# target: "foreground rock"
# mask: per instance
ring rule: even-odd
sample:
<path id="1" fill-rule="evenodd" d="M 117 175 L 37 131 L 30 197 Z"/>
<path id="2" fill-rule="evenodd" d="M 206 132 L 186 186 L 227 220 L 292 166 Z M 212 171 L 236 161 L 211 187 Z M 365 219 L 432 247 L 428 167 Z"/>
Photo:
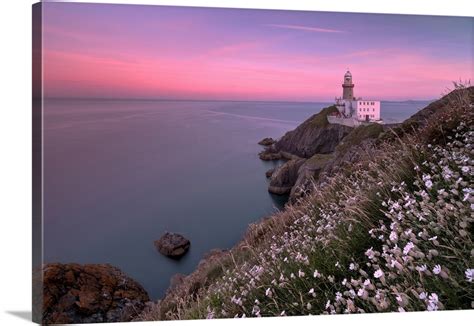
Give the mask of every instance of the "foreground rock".
<path id="1" fill-rule="evenodd" d="M 155 246 L 160 253 L 166 256 L 173 258 L 178 258 L 186 254 L 190 247 L 190 241 L 183 236 L 179 234 L 175 233 L 166 232 L 160 239 L 154 242 Z"/>
<path id="2" fill-rule="evenodd" d="M 291 190 L 295 184 L 298 177 L 298 171 L 305 161 L 305 159 L 294 159 L 288 161 L 276 169 L 272 174 L 269 185 L 268 190 L 271 193 L 279 195 L 289 194 Z"/>
<path id="3" fill-rule="evenodd" d="M 115 267 L 107 264 L 49 264 L 44 267 L 43 274 L 43 322 L 47 324 L 113 322 L 124 322 L 129 321 L 136 317 L 144 308 L 149 299 L 148 295 L 142 286 Z"/>
<path id="4" fill-rule="evenodd" d="M 270 146 L 276 143 L 276 141 L 272 138 L 268 137 L 263 139 L 259 142 L 258 143 L 259 145 L 268 146 Z"/>

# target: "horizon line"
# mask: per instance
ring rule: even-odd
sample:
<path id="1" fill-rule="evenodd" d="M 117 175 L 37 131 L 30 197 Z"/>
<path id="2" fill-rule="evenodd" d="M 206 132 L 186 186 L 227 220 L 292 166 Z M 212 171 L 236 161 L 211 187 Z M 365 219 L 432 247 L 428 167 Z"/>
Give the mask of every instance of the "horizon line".
<path id="1" fill-rule="evenodd" d="M 186 98 L 182 99 L 176 98 L 142 98 L 128 97 L 124 98 L 116 97 L 65 97 L 48 96 L 44 97 L 33 97 L 32 99 L 33 101 L 44 100 L 81 100 L 85 101 L 89 100 L 104 101 L 172 101 L 195 102 L 252 102 L 287 103 L 333 103 L 333 100 L 269 100 L 247 99 L 200 99 Z M 399 100 L 381 99 L 377 101 L 384 102 L 405 102 L 414 101 L 425 102 L 434 101 L 440 98 L 422 99 L 401 99 Z M 367 100 L 371 100 L 368 97 Z"/>

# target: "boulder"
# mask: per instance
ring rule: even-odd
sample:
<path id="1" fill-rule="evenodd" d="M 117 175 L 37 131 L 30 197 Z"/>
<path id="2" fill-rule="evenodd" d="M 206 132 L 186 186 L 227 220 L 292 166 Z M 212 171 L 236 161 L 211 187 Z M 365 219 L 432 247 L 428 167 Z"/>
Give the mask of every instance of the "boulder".
<path id="1" fill-rule="evenodd" d="M 273 138 L 267 137 L 263 139 L 259 142 L 257 143 L 260 145 L 266 146 L 270 146 L 274 144 L 276 142 Z"/>
<path id="2" fill-rule="evenodd" d="M 174 258 L 178 258 L 186 254 L 190 247 L 190 241 L 183 236 L 179 234 L 175 233 L 166 232 L 160 239 L 155 241 L 154 244 L 158 251 L 162 254 L 169 257 Z"/>
<path id="3" fill-rule="evenodd" d="M 269 192 L 274 194 L 281 195 L 288 194 L 291 190 L 295 183 L 298 177 L 298 171 L 301 166 L 305 161 L 305 159 L 294 159 L 286 162 L 275 170 L 270 179 L 270 183 L 268 189 Z"/>
<path id="4" fill-rule="evenodd" d="M 270 168 L 272 169 L 267 170 L 265 174 L 267 178 L 270 178 L 274 172 L 275 170 L 275 168 Z"/>
<path id="5" fill-rule="evenodd" d="M 42 321 L 46 324 L 113 322 L 123 322 L 130 321 L 142 311 L 149 299 L 148 294 L 141 285 L 126 275 L 119 269 L 108 264 L 55 264 L 46 264 L 43 269 L 43 284 Z"/>

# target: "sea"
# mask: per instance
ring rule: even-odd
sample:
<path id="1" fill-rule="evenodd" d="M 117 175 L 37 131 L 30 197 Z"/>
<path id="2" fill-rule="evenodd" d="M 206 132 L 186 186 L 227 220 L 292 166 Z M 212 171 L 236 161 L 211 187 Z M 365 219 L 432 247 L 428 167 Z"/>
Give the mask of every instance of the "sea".
<path id="1" fill-rule="evenodd" d="M 108 263 L 116 266 L 144 286 L 152 299 L 158 299 L 164 295 L 173 275 L 191 273 L 206 253 L 213 249 L 229 249 L 240 240 L 249 225 L 281 209 L 288 197 L 268 194 L 265 172 L 279 163 L 260 161 L 257 154 L 263 149 L 257 143 L 264 137 L 278 138 L 331 103 L 225 101 L 45 99 L 43 112 L 44 212 L 43 230 L 45 263 Z M 181 233 L 191 241 L 190 251 L 179 260 L 170 259 L 158 253 L 153 243 L 166 231 Z M 427 105 L 429 101 L 408 101 L 404 102 L 382 102 L 382 118 L 388 123 L 401 122 Z"/>

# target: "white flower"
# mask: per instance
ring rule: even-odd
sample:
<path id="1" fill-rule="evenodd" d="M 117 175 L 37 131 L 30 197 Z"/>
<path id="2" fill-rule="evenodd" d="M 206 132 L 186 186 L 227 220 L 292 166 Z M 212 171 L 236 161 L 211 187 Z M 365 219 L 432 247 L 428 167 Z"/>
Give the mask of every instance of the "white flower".
<path id="1" fill-rule="evenodd" d="M 431 294 L 428 298 L 428 304 L 427 308 L 429 311 L 433 311 L 438 310 L 438 295 L 435 293 L 431 293 Z"/>
<path id="2" fill-rule="evenodd" d="M 389 238 L 392 242 L 394 242 L 398 240 L 398 236 L 396 232 L 395 231 L 391 231 Z"/>
<path id="3" fill-rule="evenodd" d="M 437 236 L 433 236 L 435 237 L 432 237 L 427 240 L 432 241 L 433 241 L 437 239 Z"/>
<path id="4" fill-rule="evenodd" d="M 375 255 L 375 254 L 372 247 L 366 251 L 365 253 L 366 257 L 367 255 L 369 259 L 373 259 Z"/>
<path id="5" fill-rule="evenodd" d="M 378 279 L 378 278 L 382 277 L 384 273 L 383 272 L 381 269 L 379 269 L 374 272 L 374 277 Z"/>
<path id="6" fill-rule="evenodd" d="M 318 278 L 322 275 L 317 271 L 319 270 L 315 270 L 313 274 L 314 279 L 315 278 Z"/>
<path id="7" fill-rule="evenodd" d="M 349 266 L 350 271 L 351 270 L 355 270 L 356 268 L 355 264 L 353 263 L 352 262 Z"/>
<path id="8" fill-rule="evenodd" d="M 365 280 L 363 284 L 365 285 L 363 286 L 367 286 L 366 287 L 370 285 L 371 283 L 369 279 Z"/>
<path id="9" fill-rule="evenodd" d="M 427 293 L 425 292 L 421 292 L 419 295 L 419 299 L 424 300 L 427 298 Z"/>
<path id="10" fill-rule="evenodd" d="M 305 273 L 303 271 L 299 270 L 298 273 L 299 278 L 300 277 L 304 277 L 305 275 Z"/>
<path id="11" fill-rule="evenodd" d="M 268 288 L 265 293 L 266 296 L 268 297 L 272 297 L 272 293 L 271 288 Z"/>
<path id="12" fill-rule="evenodd" d="M 309 311 L 312 307 L 311 303 L 308 303 L 306 307 Z"/>
<path id="13" fill-rule="evenodd" d="M 427 268 L 426 264 L 422 264 L 424 265 L 417 266 L 416 269 L 417 271 L 422 272 L 426 271 L 427 269 Z"/>
<path id="14" fill-rule="evenodd" d="M 360 298 L 361 297 L 364 295 L 365 291 L 362 287 L 361 289 L 358 290 L 357 294 Z"/>
<path id="15" fill-rule="evenodd" d="M 474 278 L 474 269 L 468 269 L 465 271 L 465 275 L 468 281 L 469 282 L 473 282 Z"/>
<path id="16" fill-rule="evenodd" d="M 280 316 L 286 316 L 286 312 L 284 311 L 283 310 L 280 314 Z"/>
<path id="17" fill-rule="evenodd" d="M 336 302 L 339 302 L 342 298 L 342 294 L 339 292 L 336 293 L 336 299 L 335 297 Z"/>
<path id="18" fill-rule="evenodd" d="M 328 309 L 330 306 L 330 300 L 328 300 L 325 306 L 325 309 Z"/>
<path id="19" fill-rule="evenodd" d="M 463 173 L 468 173 L 470 170 L 471 169 L 467 166 L 463 166 L 461 169 Z"/>
<path id="20" fill-rule="evenodd" d="M 406 312 L 404 308 L 403 307 L 399 307 L 398 310 L 400 312 Z"/>
<path id="21" fill-rule="evenodd" d="M 414 245 L 411 241 L 407 243 L 403 250 L 403 252 L 406 256 L 414 247 Z"/>
<path id="22" fill-rule="evenodd" d="M 433 269 L 433 273 L 437 275 L 441 273 L 441 269 L 442 270 L 440 265 L 438 263 Z"/>

